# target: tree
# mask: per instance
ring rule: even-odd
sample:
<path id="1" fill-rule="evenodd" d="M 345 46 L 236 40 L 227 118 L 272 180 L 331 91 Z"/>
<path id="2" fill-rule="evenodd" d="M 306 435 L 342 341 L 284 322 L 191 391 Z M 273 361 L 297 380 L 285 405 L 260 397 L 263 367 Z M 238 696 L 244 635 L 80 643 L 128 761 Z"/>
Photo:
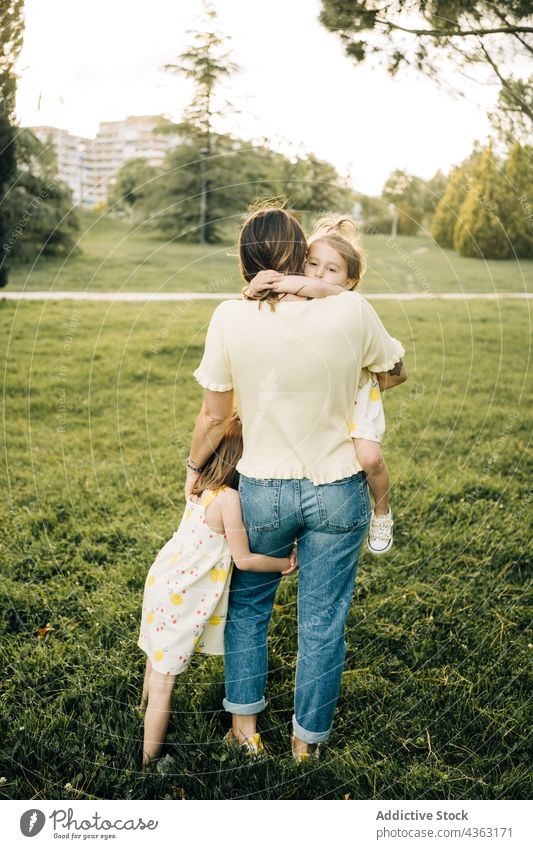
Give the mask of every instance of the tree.
<path id="1" fill-rule="evenodd" d="M 423 188 L 423 201 L 424 215 L 432 218 L 435 211 L 446 190 L 448 183 L 448 177 L 439 169 L 430 180 L 424 181 Z"/>
<path id="2" fill-rule="evenodd" d="M 424 194 L 423 181 L 398 168 L 390 175 L 385 184 L 382 193 L 383 199 L 389 204 L 393 204 L 399 212 L 398 225 L 398 234 L 413 235 L 417 233 L 422 223 L 424 212 Z"/>
<path id="3" fill-rule="evenodd" d="M 299 210 L 317 213 L 327 210 L 346 210 L 353 202 L 353 191 L 346 186 L 333 166 L 310 154 L 291 160 L 279 153 L 274 152 L 265 145 L 251 144 L 228 135 L 212 134 L 213 149 L 218 152 L 210 159 L 210 180 L 207 196 L 209 215 L 207 238 L 209 242 L 219 241 L 230 222 L 240 217 L 256 197 L 270 197 L 282 195 L 287 199 L 288 206 Z M 190 137 L 168 154 L 159 175 L 144 185 L 135 207 L 142 209 L 153 224 L 167 236 L 197 241 L 199 228 L 198 203 L 203 187 L 201 174 L 196 166 L 201 153 L 198 140 L 194 137 Z"/>
<path id="4" fill-rule="evenodd" d="M 352 206 L 355 199 L 353 191 L 340 176 L 332 164 L 317 157 L 312 152 L 300 155 L 293 160 L 283 157 L 278 157 L 277 161 L 279 172 L 272 181 L 272 192 L 287 197 L 288 207 L 293 209 L 317 214 L 326 211 L 344 211 Z"/>
<path id="5" fill-rule="evenodd" d="M 460 255 L 488 259 L 502 259 L 512 255 L 512 246 L 506 232 L 505 221 L 507 209 L 507 188 L 500 164 L 489 145 L 482 154 L 476 175 L 460 209 L 454 229 L 453 247 Z"/>
<path id="6" fill-rule="evenodd" d="M 75 247 L 75 237 L 79 229 L 79 222 L 72 204 L 72 193 L 69 187 L 57 179 L 55 153 L 52 145 L 44 145 L 28 128 L 18 130 L 16 141 L 17 165 L 15 175 L 7 189 L 5 203 L 11 225 L 10 233 L 6 236 L 3 246 L 6 255 L 13 261 L 29 261 L 39 250 L 44 255 L 72 252 Z"/>
<path id="7" fill-rule="evenodd" d="M 127 214 L 133 214 L 135 210 L 142 207 L 144 201 L 151 191 L 151 185 L 161 172 L 155 167 L 150 165 L 147 159 L 143 157 L 137 157 L 125 162 L 118 171 L 109 192 L 108 204 Z"/>
<path id="8" fill-rule="evenodd" d="M 8 283 L 8 252 L 4 247 L 11 235 L 13 222 L 7 202 L 7 194 L 16 173 L 16 160 L 14 119 L 16 88 L 16 80 L 14 72 L 14 66 L 22 46 L 24 27 L 24 0 L 0 0 L 0 288 Z"/>
<path id="9" fill-rule="evenodd" d="M 504 166 L 504 175 L 506 179 L 507 199 L 504 223 L 508 238 L 512 247 L 512 254 L 522 258 L 533 258 L 533 198 L 532 194 L 533 180 L 533 148 L 515 143 L 512 147 Z"/>
<path id="10" fill-rule="evenodd" d="M 500 90 L 496 107 L 493 112 L 489 113 L 489 118 L 498 138 L 507 147 L 511 147 L 515 141 L 526 145 L 531 138 L 531 122 L 529 114 L 533 112 L 533 75 L 526 81 L 509 77 L 508 85 Z M 529 108 L 525 111 L 517 110 L 516 105 L 521 102 L 526 103 Z"/>
<path id="11" fill-rule="evenodd" d="M 186 139 L 177 147 L 168 153 L 158 178 L 145 185 L 143 197 L 139 204 L 154 226 L 168 237 L 197 241 L 201 222 L 200 213 L 200 198 L 205 191 L 207 212 L 204 237 L 207 242 L 214 243 L 220 240 L 227 223 L 244 211 L 255 196 L 261 194 L 272 194 L 272 179 L 275 173 L 275 169 L 270 152 L 266 148 L 255 147 L 226 135 L 212 133 L 211 139 L 213 154 L 209 162 L 209 182 L 206 188 L 203 175 L 197 165 L 202 157 L 202 141 L 193 136 Z"/>
<path id="12" fill-rule="evenodd" d="M 431 234 L 433 238 L 442 248 L 453 248 L 454 229 L 459 211 L 465 199 L 468 185 L 468 178 L 465 166 L 461 166 L 453 169 L 445 191 L 436 208 L 431 227 Z"/>
<path id="13" fill-rule="evenodd" d="M 203 0 L 203 23 L 198 31 L 189 31 L 192 43 L 178 58 L 180 64 L 166 64 L 165 69 L 185 76 L 195 83 L 194 97 L 185 111 L 181 123 L 166 128 L 165 132 L 173 132 L 177 130 L 194 137 L 198 156 L 190 161 L 189 167 L 197 170 L 201 191 L 190 199 L 196 207 L 199 220 L 198 236 L 200 242 L 213 241 L 214 235 L 212 200 L 213 170 L 212 158 L 220 154 L 215 143 L 222 137 L 214 131 L 216 119 L 226 113 L 232 105 L 217 98 L 217 88 L 222 80 L 238 70 L 238 66 L 231 60 L 229 52 L 224 49 L 229 39 L 218 32 L 216 12 L 209 0 Z"/>
<path id="14" fill-rule="evenodd" d="M 533 105 L 525 90 L 525 84 L 513 77 L 507 68 L 530 63 L 533 52 L 531 9 L 531 0 L 473 0 L 467 3 L 462 0 L 396 0 L 386 4 L 379 0 L 322 0 L 321 23 L 329 30 L 339 34 L 348 55 L 358 63 L 375 55 L 393 76 L 403 67 L 412 67 L 436 80 L 443 80 L 442 59 L 450 60 L 456 68 L 465 71 L 473 65 L 482 66 L 506 93 L 507 108 L 516 115 L 523 116 L 530 126 L 533 119 Z"/>

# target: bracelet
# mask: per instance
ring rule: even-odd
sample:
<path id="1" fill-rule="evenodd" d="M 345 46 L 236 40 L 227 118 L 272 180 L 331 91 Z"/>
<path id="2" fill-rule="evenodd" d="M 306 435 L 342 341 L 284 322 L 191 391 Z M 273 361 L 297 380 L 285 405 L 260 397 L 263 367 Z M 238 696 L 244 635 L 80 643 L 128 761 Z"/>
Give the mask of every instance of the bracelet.
<path id="1" fill-rule="evenodd" d="M 190 470 L 197 473 L 201 473 L 203 469 L 203 467 L 201 467 L 197 466 L 192 460 L 189 456 L 186 461 L 186 467 Z"/>

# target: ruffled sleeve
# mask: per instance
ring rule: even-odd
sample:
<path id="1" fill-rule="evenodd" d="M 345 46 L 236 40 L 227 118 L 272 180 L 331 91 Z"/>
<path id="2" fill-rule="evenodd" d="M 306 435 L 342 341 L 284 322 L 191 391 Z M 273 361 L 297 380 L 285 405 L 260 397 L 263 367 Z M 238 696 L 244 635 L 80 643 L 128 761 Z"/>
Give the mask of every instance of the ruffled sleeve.
<path id="1" fill-rule="evenodd" d="M 207 333 L 203 358 L 199 366 L 193 374 L 195 378 L 204 389 L 221 392 L 232 390 L 233 384 L 231 366 L 225 342 L 224 329 L 224 311 L 225 303 L 219 305 L 213 314 Z"/>
<path id="2" fill-rule="evenodd" d="M 405 350 L 400 341 L 390 336 L 373 307 L 362 297 L 362 326 L 363 352 L 362 366 L 375 373 L 389 371 L 405 354 Z"/>

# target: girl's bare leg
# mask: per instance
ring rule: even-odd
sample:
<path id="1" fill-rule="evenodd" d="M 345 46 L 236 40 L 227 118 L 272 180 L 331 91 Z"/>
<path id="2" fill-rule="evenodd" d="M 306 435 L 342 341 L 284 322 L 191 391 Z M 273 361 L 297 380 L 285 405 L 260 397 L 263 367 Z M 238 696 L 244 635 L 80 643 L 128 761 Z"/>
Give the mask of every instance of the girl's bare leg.
<path id="1" fill-rule="evenodd" d="M 369 487 L 374 499 L 374 512 L 375 516 L 386 515 L 389 511 L 389 502 L 390 480 L 388 469 L 384 460 L 379 443 L 368 440 L 355 438 L 354 440 L 357 457 L 360 464 L 367 475 Z"/>
<path id="2" fill-rule="evenodd" d="M 143 716 L 145 712 L 148 701 L 149 684 L 149 680 L 152 669 L 151 661 L 147 655 L 146 661 L 146 665 L 144 678 L 141 700 L 140 704 L 137 709 L 139 713 Z"/>
<path id="3" fill-rule="evenodd" d="M 172 691 L 176 676 L 164 675 L 152 669 L 148 681 L 148 702 L 144 722 L 144 736 L 142 765 L 146 766 L 153 759 L 158 757 L 165 739 L 169 718 Z"/>

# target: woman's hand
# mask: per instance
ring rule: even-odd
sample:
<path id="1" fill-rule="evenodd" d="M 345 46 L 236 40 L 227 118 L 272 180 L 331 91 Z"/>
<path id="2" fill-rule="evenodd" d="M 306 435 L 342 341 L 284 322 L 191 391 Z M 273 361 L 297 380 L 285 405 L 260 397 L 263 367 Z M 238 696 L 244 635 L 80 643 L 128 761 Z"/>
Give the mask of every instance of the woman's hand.
<path id="1" fill-rule="evenodd" d="M 190 497 L 194 484 L 199 477 L 199 473 L 191 470 L 187 468 L 187 472 L 185 486 L 185 497 L 188 498 Z"/>
<path id="2" fill-rule="evenodd" d="M 290 562 L 289 568 L 281 572 L 282 576 L 287 576 L 291 574 L 298 569 L 298 564 L 297 545 L 295 544 L 292 550 L 289 555 L 289 564 Z"/>
<path id="3" fill-rule="evenodd" d="M 267 291 L 281 291 L 275 288 L 276 284 L 284 280 L 284 275 L 278 272 L 271 270 L 264 270 L 259 272 L 255 276 L 250 282 L 246 294 L 251 298 L 258 298 Z"/>

